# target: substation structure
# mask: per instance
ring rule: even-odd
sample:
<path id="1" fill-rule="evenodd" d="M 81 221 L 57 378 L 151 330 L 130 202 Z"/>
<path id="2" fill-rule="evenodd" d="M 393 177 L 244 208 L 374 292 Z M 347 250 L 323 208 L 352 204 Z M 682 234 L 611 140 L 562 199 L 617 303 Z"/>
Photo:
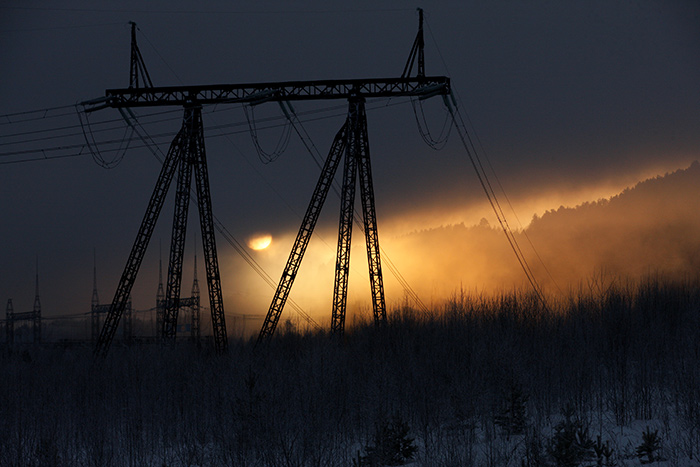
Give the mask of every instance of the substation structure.
<path id="1" fill-rule="evenodd" d="M 136 44 L 135 25 L 132 24 L 132 52 L 129 89 L 107 89 L 104 98 L 82 103 L 86 112 L 107 108 L 125 109 L 141 107 L 180 106 L 184 112 L 182 125 L 167 154 L 96 346 L 95 353 L 104 356 L 108 351 L 121 316 L 124 312 L 130 292 L 176 169 L 178 175 L 162 330 L 164 339 L 174 339 L 179 305 L 183 254 L 192 171 L 194 172 L 215 345 L 218 352 L 226 351 L 227 340 L 203 133 L 202 105 L 240 104 L 254 106 L 265 102 L 288 103 L 292 101 L 335 100 L 342 99 L 348 101 L 348 113 L 344 124 L 335 136 L 258 338 L 258 342 L 266 341 L 273 335 L 335 174 L 344 156 L 342 189 L 331 329 L 334 334 L 342 334 L 344 330 L 356 180 L 359 180 L 375 324 L 380 325 L 386 321 L 386 311 L 369 149 L 365 103 L 367 99 L 409 97 L 424 99 L 439 95 L 450 95 L 450 79 L 445 76 L 426 76 L 424 70 L 422 12 L 419 8 L 419 31 L 401 77 L 393 78 L 276 82 L 262 83 L 153 87 Z M 417 76 L 409 76 L 417 61 Z M 139 76 L 146 86 L 139 87 Z"/>
<path id="2" fill-rule="evenodd" d="M 189 331 L 190 335 L 190 340 L 196 343 L 200 342 L 200 291 L 198 283 L 196 253 L 194 259 L 194 277 L 190 297 L 181 297 L 178 304 L 180 311 L 186 308 L 189 312 L 190 319 L 189 323 L 182 325 L 178 325 L 177 330 L 186 332 Z M 164 338 L 162 332 L 164 319 L 167 307 L 163 286 L 162 275 L 162 262 L 159 263 L 159 281 L 156 299 L 156 334 L 158 338 Z"/>
<path id="3" fill-rule="evenodd" d="M 12 346 L 15 340 L 15 334 L 14 329 L 16 321 L 25 322 L 30 322 L 32 327 L 33 343 L 40 344 L 42 339 L 41 330 L 42 326 L 41 321 L 41 305 L 39 293 L 38 262 L 37 265 L 35 297 L 32 311 L 15 313 L 14 310 L 12 299 L 8 299 L 6 307 L 6 317 L 5 321 L 6 339 L 7 345 Z"/>
<path id="4" fill-rule="evenodd" d="M 184 311 L 190 317 L 189 322 L 178 324 L 178 331 L 189 332 L 191 341 L 199 343 L 200 339 L 200 292 L 197 274 L 197 263 L 195 254 L 194 259 L 194 277 L 190 297 L 181 297 L 178 305 L 180 312 Z M 107 316 L 112 304 L 100 304 L 97 287 L 96 268 L 94 268 L 93 277 L 93 289 L 91 307 L 91 339 L 94 344 L 98 341 L 102 322 L 102 316 Z M 162 330 L 165 313 L 167 306 L 163 284 L 162 261 L 159 261 L 159 280 L 156 295 L 156 306 L 148 311 L 155 310 L 156 320 L 156 338 L 163 338 Z M 131 297 L 128 297 L 123 314 L 124 319 L 122 323 L 123 340 L 128 343 L 133 337 L 133 311 Z"/>
<path id="5" fill-rule="evenodd" d="M 36 301 L 33 311 L 15 313 L 13 309 L 12 299 L 8 299 L 6 310 L 6 317 L 5 321 L 6 327 L 6 343 L 10 346 L 14 344 L 15 338 L 14 328 L 17 321 L 27 321 L 31 323 L 33 339 L 34 344 L 41 344 L 41 306 Z"/>

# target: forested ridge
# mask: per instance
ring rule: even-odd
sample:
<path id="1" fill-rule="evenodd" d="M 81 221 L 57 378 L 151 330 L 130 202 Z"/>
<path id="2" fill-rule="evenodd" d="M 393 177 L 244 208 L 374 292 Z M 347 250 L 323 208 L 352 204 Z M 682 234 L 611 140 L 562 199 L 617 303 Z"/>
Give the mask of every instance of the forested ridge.
<path id="1" fill-rule="evenodd" d="M 603 274 L 640 280 L 652 273 L 675 279 L 695 277 L 700 268 L 700 164 L 696 161 L 689 167 L 642 181 L 612 197 L 582 203 L 576 206 L 562 206 L 534 216 L 529 225 L 514 232 L 514 236 L 539 283 L 546 289 L 558 292 L 574 289 L 594 275 Z M 462 284 L 478 291 L 496 292 L 526 285 L 525 278 L 498 224 L 484 218 L 479 225 L 470 226 L 463 224 L 451 225 L 418 231 L 392 239 L 392 248 L 411 253 L 399 257 L 397 262 L 409 282 L 417 285 L 420 295 L 444 297 Z"/>

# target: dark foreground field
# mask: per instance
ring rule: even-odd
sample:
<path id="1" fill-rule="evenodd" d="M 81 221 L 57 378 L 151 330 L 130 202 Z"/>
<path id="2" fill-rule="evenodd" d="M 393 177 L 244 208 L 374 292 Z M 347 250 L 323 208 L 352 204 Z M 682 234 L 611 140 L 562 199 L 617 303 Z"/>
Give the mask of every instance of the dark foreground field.
<path id="1" fill-rule="evenodd" d="M 697 466 L 700 453 L 700 286 L 695 283 L 664 283 L 654 280 L 635 286 L 592 287 L 544 310 L 530 294 L 516 293 L 487 298 L 457 295 L 431 316 L 409 309 L 392 310 L 387 329 L 375 330 L 369 323 L 348 331 L 341 342 L 326 335 L 289 333 L 277 337 L 268 347 L 255 349 L 252 342 L 233 341 L 225 358 L 187 346 L 114 348 L 107 360 L 94 362 L 90 349 L 2 349 L 0 363 L 0 465 L 188 466 L 193 465 L 287 466 L 417 465 L 436 466 L 640 465 L 654 459 L 655 465 Z"/>

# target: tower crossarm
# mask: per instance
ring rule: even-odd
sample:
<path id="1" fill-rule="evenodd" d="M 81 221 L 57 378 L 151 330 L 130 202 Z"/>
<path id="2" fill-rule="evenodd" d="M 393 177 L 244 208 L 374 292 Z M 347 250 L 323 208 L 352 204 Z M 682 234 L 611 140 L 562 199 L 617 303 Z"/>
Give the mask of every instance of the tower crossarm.
<path id="1" fill-rule="evenodd" d="M 112 304 L 100 304 L 92 306 L 92 307 L 91 311 L 95 313 L 101 314 L 102 313 L 108 313 L 110 309 L 111 305 Z"/>
<path id="2" fill-rule="evenodd" d="M 195 297 L 193 296 L 191 297 L 181 297 L 179 301 L 180 308 L 181 307 L 192 307 L 196 305 L 198 300 L 199 300 L 199 297 Z"/>
<path id="3" fill-rule="evenodd" d="M 334 80 L 296 81 L 260 83 L 183 86 L 114 89 L 107 89 L 105 98 L 83 103 L 87 111 L 96 110 L 109 106 L 116 108 L 162 106 L 180 106 L 231 103 L 258 103 L 268 101 L 285 101 L 347 99 L 353 96 L 361 96 L 365 98 L 400 97 L 429 97 L 435 95 L 446 95 L 450 93 L 450 78 L 445 76 L 361 79 Z"/>
<path id="4" fill-rule="evenodd" d="M 28 312 L 24 312 L 14 313 L 13 312 L 11 320 L 12 319 L 16 321 L 30 320 L 34 320 L 36 317 L 36 312 L 34 311 L 30 311 Z"/>

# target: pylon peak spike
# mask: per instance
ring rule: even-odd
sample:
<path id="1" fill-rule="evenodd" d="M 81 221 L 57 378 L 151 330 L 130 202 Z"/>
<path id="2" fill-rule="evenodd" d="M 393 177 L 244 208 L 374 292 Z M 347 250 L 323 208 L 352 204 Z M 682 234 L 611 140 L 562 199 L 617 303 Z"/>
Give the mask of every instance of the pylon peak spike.
<path id="1" fill-rule="evenodd" d="M 135 22 L 129 21 L 131 28 L 131 52 L 130 75 L 129 88 L 138 88 L 142 85 L 145 87 L 153 87 L 153 85 L 138 47 L 136 37 L 136 31 L 138 28 Z"/>
<path id="2" fill-rule="evenodd" d="M 422 8 L 418 7 L 417 11 L 419 15 L 419 25 L 417 34 L 407 61 L 401 76 L 403 78 L 409 77 L 413 68 L 415 62 L 417 61 L 417 77 L 421 78 L 425 77 L 424 58 L 424 45 L 423 28 L 424 16 Z"/>
<path id="3" fill-rule="evenodd" d="M 36 257 L 35 282 L 35 290 L 37 297 L 39 293 L 39 271 L 38 254 Z"/>
<path id="4" fill-rule="evenodd" d="M 96 250 L 97 249 L 93 248 L 93 284 L 92 301 L 92 305 L 95 306 L 99 305 L 99 299 L 97 287 L 97 281 L 96 258 Z"/>

